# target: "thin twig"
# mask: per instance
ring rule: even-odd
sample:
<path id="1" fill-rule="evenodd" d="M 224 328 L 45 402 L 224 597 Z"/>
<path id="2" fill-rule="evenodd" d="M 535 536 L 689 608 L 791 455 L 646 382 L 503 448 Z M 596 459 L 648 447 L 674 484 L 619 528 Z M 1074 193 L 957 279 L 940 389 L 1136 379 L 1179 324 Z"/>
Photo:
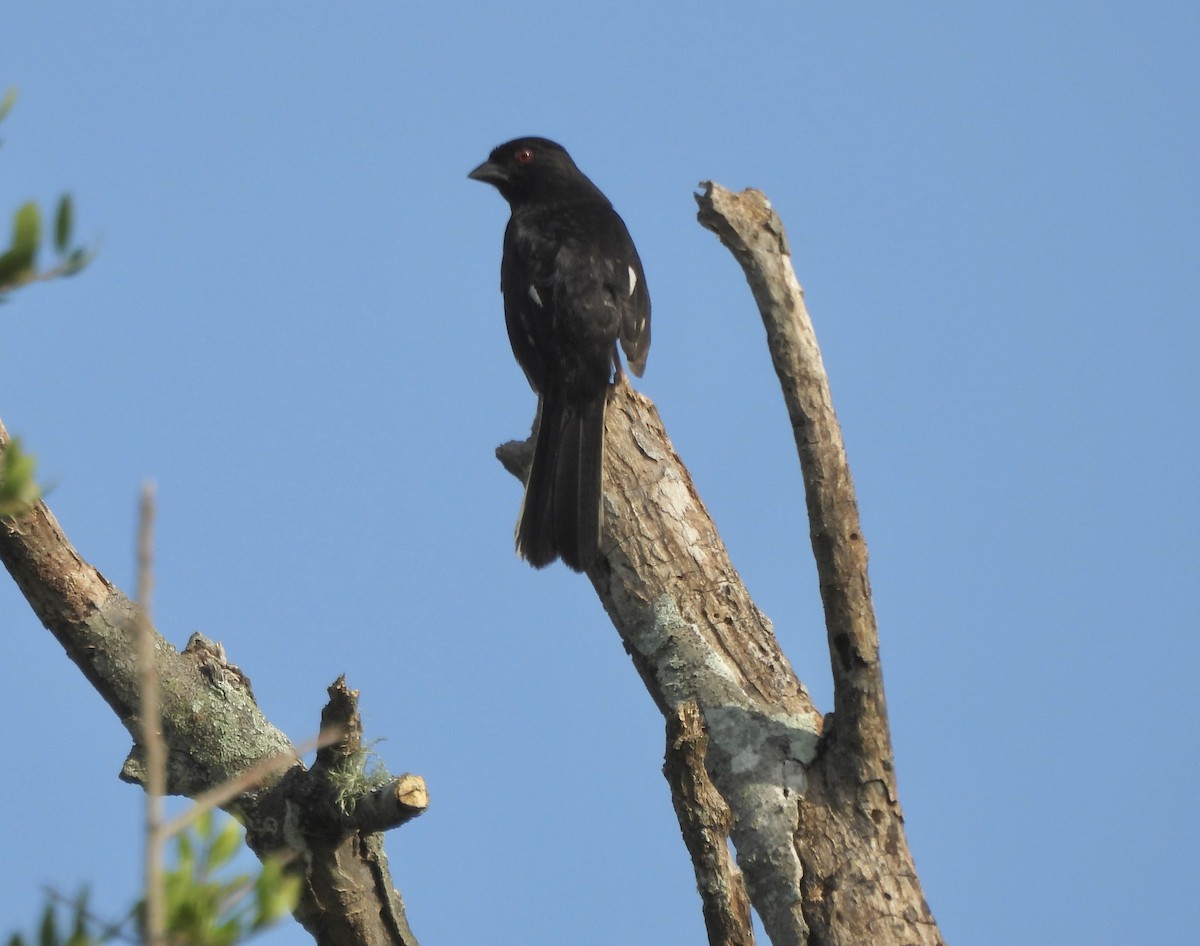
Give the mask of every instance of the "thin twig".
<path id="1" fill-rule="evenodd" d="M 131 911 L 119 921 L 110 921 L 86 908 L 80 910 L 80 896 L 69 896 L 50 886 L 43 886 L 42 890 L 48 899 L 74 910 L 77 916 L 87 921 L 93 928 L 88 942 L 103 943 L 116 939 L 137 946 L 141 946 L 141 938 L 132 932 L 126 932 L 135 911 Z"/>
<path id="2" fill-rule="evenodd" d="M 62 277 L 68 277 L 76 274 L 94 258 L 96 252 L 92 252 L 81 262 L 64 261 L 47 270 L 40 272 L 29 271 L 10 282 L 0 285 L 0 298 L 13 291 L 40 282 L 47 282 Z"/>
<path id="3" fill-rule="evenodd" d="M 163 885 L 163 866 L 165 839 L 162 833 L 163 803 L 166 787 L 166 748 L 162 737 L 159 683 L 155 661 L 155 644 L 150 613 L 153 567 L 153 528 L 155 512 L 155 491 L 153 482 L 143 485 L 140 504 L 137 553 L 137 619 L 135 627 L 135 644 L 138 662 L 141 734 L 146 768 L 146 792 L 144 874 L 146 912 L 145 919 L 145 936 L 148 946 L 162 946 L 165 942 L 165 907 Z"/>

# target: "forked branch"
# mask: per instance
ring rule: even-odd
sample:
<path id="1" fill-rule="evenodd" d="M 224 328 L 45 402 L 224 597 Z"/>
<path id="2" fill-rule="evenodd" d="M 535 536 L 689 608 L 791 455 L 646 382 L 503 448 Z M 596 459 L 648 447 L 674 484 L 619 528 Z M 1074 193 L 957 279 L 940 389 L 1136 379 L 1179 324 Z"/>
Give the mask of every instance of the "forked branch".
<path id="1" fill-rule="evenodd" d="M 711 946 L 750 942 L 749 926 L 737 902 L 740 879 L 714 840 L 726 823 L 750 899 L 774 946 L 939 944 L 941 940 L 912 865 L 897 797 L 867 563 L 852 482 L 822 360 L 794 271 L 782 223 L 760 192 L 736 195 L 709 183 L 698 197 L 701 224 L 715 231 L 741 264 L 760 309 L 799 452 L 834 679 L 834 713 L 824 724 L 779 647 L 770 624 L 750 599 L 696 490 L 650 401 L 620 382 L 609 397 L 605 466 L 605 530 L 601 558 L 588 575 L 668 726 L 667 772 L 702 894 Z M 510 472 L 523 477 L 530 444 L 511 442 L 497 451 Z M 706 778 L 699 778 L 695 760 L 702 755 Z"/>

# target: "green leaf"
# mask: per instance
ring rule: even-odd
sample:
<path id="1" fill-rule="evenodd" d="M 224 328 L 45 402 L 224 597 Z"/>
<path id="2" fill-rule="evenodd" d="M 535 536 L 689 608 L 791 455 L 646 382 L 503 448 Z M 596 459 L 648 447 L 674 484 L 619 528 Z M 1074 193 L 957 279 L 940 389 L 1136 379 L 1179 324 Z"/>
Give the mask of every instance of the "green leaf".
<path id="1" fill-rule="evenodd" d="M 57 929 L 56 916 L 53 901 L 49 901 L 46 906 L 39 929 L 39 946 L 58 946 L 59 941 Z"/>
<path id="2" fill-rule="evenodd" d="M 54 238 L 56 251 L 61 255 L 65 254 L 70 243 L 73 226 L 73 202 L 70 194 L 65 194 L 60 198 L 56 213 Z"/>
<path id="3" fill-rule="evenodd" d="M 194 869 L 195 859 L 190 832 L 185 831 L 178 835 L 175 843 L 176 866 L 169 876 L 183 875 L 185 874 L 190 876 Z"/>
<path id="4" fill-rule="evenodd" d="M 288 874 L 283 877 L 279 885 L 273 892 L 266 905 L 266 909 L 262 911 L 262 925 L 274 924 L 283 918 L 290 915 L 296 910 L 299 903 L 302 890 L 302 878 L 297 875 Z"/>
<path id="5" fill-rule="evenodd" d="M 0 289 L 17 283 L 34 268 L 40 237 L 40 214 L 35 202 L 30 201 L 20 207 L 14 216 L 12 246 L 0 258 Z"/>
<path id="6" fill-rule="evenodd" d="M 14 217 L 14 228 L 12 246 L 12 250 L 29 255 L 31 265 L 35 258 L 41 238 L 41 224 L 40 211 L 35 201 L 28 201 L 19 208 Z"/>
<path id="7" fill-rule="evenodd" d="M 211 837 L 213 826 L 213 817 L 211 808 L 198 817 L 194 823 L 193 829 L 197 837 L 206 840 Z M 181 834 L 181 838 L 185 836 Z"/>
<path id="8" fill-rule="evenodd" d="M 18 95 L 16 87 L 9 87 L 6 91 L 2 100 L 0 100 L 0 122 L 4 119 L 11 110 L 17 99 Z"/>
<path id="9" fill-rule="evenodd" d="M 7 946 L 25 946 L 22 936 L 18 933 L 13 933 L 8 941 Z"/>
<path id="10" fill-rule="evenodd" d="M 241 827 L 237 821 L 230 818 L 213 840 L 208 858 L 207 871 L 214 871 L 229 861 L 240 848 L 242 839 Z"/>
<path id="11" fill-rule="evenodd" d="M 245 938 L 245 931 L 237 918 L 233 918 L 213 928 L 206 939 L 207 944 L 211 946 L 230 946 Z"/>
<path id="12" fill-rule="evenodd" d="M 0 455 L 0 518 L 20 514 L 39 499 L 40 493 L 34 478 L 36 458 L 23 452 L 19 438 L 13 438 Z"/>
<path id="13" fill-rule="evenodd" d="M 0 292 L 20 281 L 32 268 L 32 262 L 27 255 L 11 249 L 0 255 Z"/>
<path id="14" fill-rule="evenodd" d="M 270 858 L 264 864 L 255 886 L 256 914 L 253 925 L 256 930 L 273 924 L 294 911 L 299 901 L 302 885 L 302 878 L 298 875 L 286 872 L 283 861 L 278 858 Z"/>
<path id="15" fill-rule="evenodd" d="M 74 913 L 72 931 L 67 941 L 67 946 L 86 946 L 90 940 L 87 928 L 89 890 L 85 885 L 74 899 L 73 908 Z"/>
<path id="16" fill-rule="evenodd" d="M 60 272 L 63 277 L 73 276 L 87 266 L 95 256 L 95 250 L 88 252 L 82 249 L 76 249 L 69 254 L 66 259 L 61 265 Z M 0 280 L 0 286 L 4 283 Z"/>

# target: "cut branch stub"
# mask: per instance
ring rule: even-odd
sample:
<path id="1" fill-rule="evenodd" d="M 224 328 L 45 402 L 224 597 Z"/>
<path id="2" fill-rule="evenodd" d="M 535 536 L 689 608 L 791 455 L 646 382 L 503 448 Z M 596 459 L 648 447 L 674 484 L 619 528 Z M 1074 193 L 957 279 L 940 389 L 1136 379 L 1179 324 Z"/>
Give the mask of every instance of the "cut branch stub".
<path id="1" fill-rule="evenodd" d="M 235 810 L 245 826 L 247 843 L 260 857 L 290 850 L 299 855 L 294 866 L 305 874 L 297 916 L 321 946 L 416 946 L 398 893 L 393 888 L 378 830 L 408 821 L 428 805 L 423 782 L 416 776 L 401 776 L 374 791 L 361 819 L 347 818 L 332 806 L 324 772 L 310 778 L 290 741 L 261 714 L 245 675 L 226 659 L 222 646 L 195 634 L 182 654 L 153 630 L 155 669 L 162 686 L 162 730 L 168 745 L 168 791 L 193 797 L 228 798 L 231 786 L 249 786 L 222 806 Z M 139 743 L 139 697 L 136 663 L 128 634 L 136 616 L 133 603 L 76 552 L 45 503 L 37 502 L 20 515 L 0 519 L 0 559 L 35 613 L 134 738 L 135 747 L 122 770 L 122 778 L 141 784 L 145 776 Z M 346 690 L 330 715 L 348 717 L 346 710 L 352 703 Z M 0 422 L 0 461 L 10 441 Z M 321 829 L 305 834 L 304 824 Z"/>

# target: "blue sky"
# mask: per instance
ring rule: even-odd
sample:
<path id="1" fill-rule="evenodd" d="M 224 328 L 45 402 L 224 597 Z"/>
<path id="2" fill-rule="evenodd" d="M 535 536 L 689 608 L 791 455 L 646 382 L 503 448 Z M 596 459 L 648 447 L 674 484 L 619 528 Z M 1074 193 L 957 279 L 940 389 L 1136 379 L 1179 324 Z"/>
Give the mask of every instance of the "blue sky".
<path id="1" fill-rule="evenodd" d="M 38 457 L 52 507 L 85 557 L 131 591 L 136 494 L 143 479 L 159 484 L 156 622 L 180 647 L 194 629 L 223 641 L 272 720 L 299 741 L 314 732 L 326 685 L 345 672 L 389 767 L 427 777 L 431 811 L 387 839 L 392 868 L 422 942 L 700 943 L 704 935 L 691 873 L 661 774 L 662 724 L 586 581 L 559 568 L 534 573 L 511 553 L 520 489 L 491 456 L 495 444 L 527 433 L 535 402 L 507 347 L 497 283 L 504 202 L 464 176 L 500 140 L 533 132 L 560 140 L 618 207 L 639 245 L 654 303 L 654 343 L 644 381 L 751 589 L 822 709 L 830 707 L 827 662 L 794 448 L 752 300 L 732 259 L 693 219 L 698 181 L 764 189 L 784 218 L 819 337 L 861 496 L 908 835 L 930 904 L 948 941 L 978 944 L 1184 942 L 1193 931 L 1197 693 L 1196 312 L 1200 210 L 1200 6 L 1021 1 L 1002 4 L 560 4 L 7 5 L 0 21 L 0 87 L 18 85 L 21 102 L 0 130 L 0 214 L 73 191 L 80 237 L 102 251 L 82 276 L 18 293 L 0 312 L 0 416 Z M 140 793 L 115 779 L 129 739 L 7 581 L 0 581 L 0 624 L 10 651 L 4 698 L 0 932 L 32 926 L 42 885 L 93 884 L 98 906 L 128 903 L 138 876 Z"/>

